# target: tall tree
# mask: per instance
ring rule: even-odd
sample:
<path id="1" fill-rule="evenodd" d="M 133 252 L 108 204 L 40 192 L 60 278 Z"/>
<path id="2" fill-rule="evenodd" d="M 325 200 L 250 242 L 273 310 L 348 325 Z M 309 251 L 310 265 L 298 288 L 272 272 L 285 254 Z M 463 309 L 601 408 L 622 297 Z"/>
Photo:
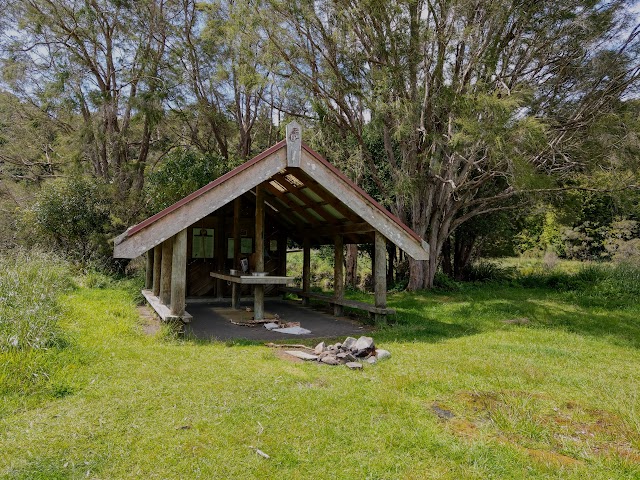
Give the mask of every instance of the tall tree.
<path id="1" fill-rule="evenodd" d="M 262 54 L 264 35 L 255 10 L 245 1 L 211 0 L 207 2 L 197 2 L 193 0 L 182 0 L 184 24 L 180 31 L 180 41 L 175 50 L 175 61 L 182 67 L 177 70 L 177 91 L 175 107 L 188 126 L 187 139 L 204 152 L 216 151 L 226 158 L 232 157 L 247 159 L 255 150 L 253 143 L 255 123 L 266 119 L 270 125 L 272 112 L 267 108 L 271 90 L 271 59 Z M 266 144 L 257 148 L 266 148 Z"/>
<path id="2" fill-rule="evenodd" d="M 13 93 L 29 100 L 54 117 L 59 117 L 64 110 L 81 118 L 82 159 L 92 174 L 117 185 L 121 195 L 141 190 L 145 168 L 154 140 L 154 131 L 163 114 L 163 102 L 166 88 L 162 76 L 170 28 L 169 22 L 176 14 L 176 2 L 169 0 L 146 0 L 135 2 L 112 0 L 27 0 L 10 4 L 6 13 L 19 28 L 5 28 L 2 41 L 4 82 Z"/>
<path id="3" fill-rule="evenodd" d="M 552 186 L 547 177 L 586 168 L 585 160 L 576 156 L 582 133 L 634 84 L 639 75 L 637 20 L 625 1 L 547 0 L 536 2 L 516 0 L 423 0 L 354 2 L 347 0 L 288 2 L 272 0 L 268 27 L 271 49 L 285 60 L 288 68 L 280 73 L 308 93 L 310 106 L 320 123 L 332 123 L 357 138 L 368 173 L 392 210 L 432 245 L 429 263 L 410 261 L 410 289 L 431 287 L 444 243 L 458 227 L 477 216 L 508 207 L 503 203 L 524 191 Z M 383 161 L 367 147 L 366 131 L 376 129 L 384 140 Z"/>

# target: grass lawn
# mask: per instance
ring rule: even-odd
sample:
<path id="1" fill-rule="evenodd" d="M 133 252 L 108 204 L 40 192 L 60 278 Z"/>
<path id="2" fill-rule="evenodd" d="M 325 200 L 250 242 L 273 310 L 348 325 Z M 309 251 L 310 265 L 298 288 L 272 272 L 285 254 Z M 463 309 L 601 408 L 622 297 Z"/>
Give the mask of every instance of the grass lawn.
<path id="1" fill-rule="evenodd" d="M 640 478 L 640 306 L 633 302 L 622 305 L 585 301 L 573 293 L 499 285 L 470 286 L 454 293 L 393 294 L 389 303 L 398 310 L 397 325 L 382 329 L 373 336 L 381 347 L 392 351 L 392 359 L 357 370 L 284 360 L 271 349 L 258 344 L 209 343 L 176 339 L 164 331 L 155 336 L 145 335 L 140 327 L 132 281 L 99 288 L 78 288 L 62 297 L 64 343 L 49 350 L 26 354 L 0 353 L 0 374 L 5 382 L 0 410 L 0 475 L 4 478 L 36 479 L 91 478 L 292 478 L 388 479 L 461 478 Z M 514 318 L 528 318 L 526 325 L 503 323 Z"/>

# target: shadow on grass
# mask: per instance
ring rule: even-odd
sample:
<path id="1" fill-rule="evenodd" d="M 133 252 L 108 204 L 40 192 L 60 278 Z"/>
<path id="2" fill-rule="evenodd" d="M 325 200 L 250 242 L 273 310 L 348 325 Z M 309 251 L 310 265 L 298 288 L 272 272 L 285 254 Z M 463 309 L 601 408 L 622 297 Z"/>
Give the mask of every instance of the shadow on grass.
<path id="1" fill-rule="evenodd" d="M 470 287 L 461 292 L 445 294 L 434 292 L 399 293 L 390 297 L 390 303 L 398 312 L 395 325 L 381 332 L 382 337 L 389 339 L 429 342 L 486 332 L 511 328 L 522 328 L 522 326 L 508 324 L 510 320 L 525 318 L 526 328 L 537 328 L 560 329 L 581 335 L 604 339 L 619 345 L 640 348 L 640 308 L 636 305 L 603 306 L 602 302 L 580 301 L 567 292 L 556 292 L 546 289 L 528 289 L 519 287 L 492 285 Z"/>

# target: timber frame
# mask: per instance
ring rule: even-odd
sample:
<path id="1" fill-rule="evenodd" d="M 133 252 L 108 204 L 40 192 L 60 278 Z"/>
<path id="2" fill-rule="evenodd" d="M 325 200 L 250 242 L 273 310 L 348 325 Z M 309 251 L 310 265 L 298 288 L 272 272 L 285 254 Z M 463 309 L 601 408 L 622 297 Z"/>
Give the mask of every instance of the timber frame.
<path id="1" fill-rule="evenodd" d="M 114 240 L 114 258 L 135 258 L 147 252 L 147 270 L 145 295 L 149 301 L 161 305 L 162 317 L 188 320 L 189 316 L 185 311 L 185 299 L 190 290 L 189 281 L 195 274 L 190 270 L 189 251 L 193 255 L 189 233 L 197 230 L 215 229 L 215 259 L 201 268 L 220 271 L 239 268 L 241 240 L 250 237 L 252 248 L 253 270 L 274 272 L 278 275 L 286 276 L 286 242 L 291 239 L 304 247 L 302 292 L 310 293 L 310 249 L 322 245 L 333 245 L 335 253 L 334 298 L 341 301 L 344 292 L 343 245 L 350 243 L 373 243 L 376 251 L 374 268 L 376 312 L 386 309 L 386 242 L 390 241 L 416 260 L 427 260 L 429 247 L 420 237 L 384 208 L 325 159 L 301 142 L 301 126 L 293 121 L 286 127 L 286 139 L 155 215 L 128 229 Z M 265 285 L 255 285 L 254 292 L 257 318 L 261 316 Z M 223 296 L 223 283 L 219 275 L 214 279 L 209 278 L 206 288 L 213 289 L 218 298 Z M 343 302 L 335 302 L 334 313 L 341 316 Z M 265 257 L 269 258 L 271 251 L 276 263 L 265 265 Z M 240 288 L 235 288 L 233 297 L 239 296 Z M 277 248 L 269 243 L 268 238 L 277 242 Z M 309 295 L 303 297 L 303 303 L 308 301 Z"/>

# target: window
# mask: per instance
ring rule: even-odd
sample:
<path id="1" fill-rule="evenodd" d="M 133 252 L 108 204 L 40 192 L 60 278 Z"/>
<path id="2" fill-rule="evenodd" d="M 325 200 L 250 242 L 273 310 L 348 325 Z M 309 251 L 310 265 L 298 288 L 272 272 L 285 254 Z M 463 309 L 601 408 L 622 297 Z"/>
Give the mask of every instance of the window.
<path id="1" fill-rule="evenodd" d="M 240 254 L 245 255 L 250 255 L 253 251 L 253 238 L 249 237 L 242 237 L 240 240 Z M 234 259 L 234 238 L 228 238 L 227 245 L 227 259 Z"/>
<path id="2" fill-rule="evenodd" d="M 214 258 L 214 229 L 199 228 L 195 227 L 193 228 L 192 251 L 192 258 Z"/>

